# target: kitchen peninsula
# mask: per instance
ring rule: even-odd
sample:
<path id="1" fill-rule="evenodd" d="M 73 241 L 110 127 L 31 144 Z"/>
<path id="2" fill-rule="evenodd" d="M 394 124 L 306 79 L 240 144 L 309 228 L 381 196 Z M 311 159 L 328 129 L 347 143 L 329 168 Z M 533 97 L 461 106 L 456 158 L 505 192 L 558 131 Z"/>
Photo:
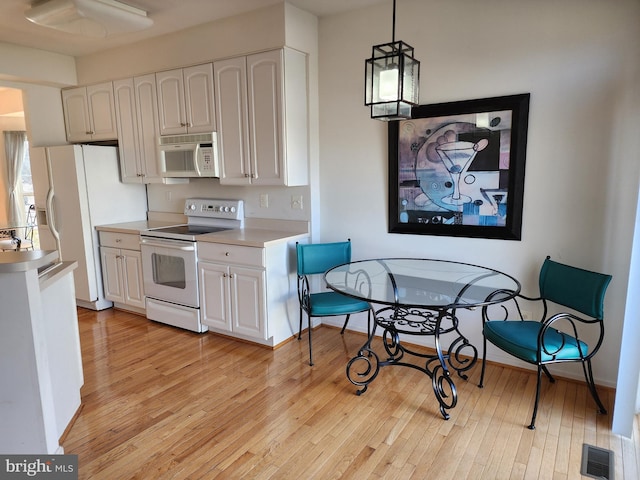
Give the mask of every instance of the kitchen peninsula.
<path id="1" fill-rule="evenodd" d="M 63 454 L 59 441 L 81 405 L 80 389 L 84 381 L 83 375 L 73 277 L 77 262 L 59 262 L 57 251 L 9 251 L 0 253 L 0 305 L 2 305 L 0 347 L 0 451 L 5 454 Z"/>

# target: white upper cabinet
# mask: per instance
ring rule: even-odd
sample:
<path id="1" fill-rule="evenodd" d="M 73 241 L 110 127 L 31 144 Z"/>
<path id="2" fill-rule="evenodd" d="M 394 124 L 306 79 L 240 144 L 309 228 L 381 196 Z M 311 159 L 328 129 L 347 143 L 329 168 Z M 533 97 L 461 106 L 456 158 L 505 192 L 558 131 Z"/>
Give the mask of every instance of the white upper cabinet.
<path id="1" fill-rule="evenodd" d="M 308 120 L 306 55 L 286 48 L 213 63 L 217 98 L 216 109 L 216 118 L 221 161 L 220 184 L 237 185 L 282 185 L 291 186 L 308 184 Z"/>
<path id="2" fill-rule="evenodd" d="M 251 158 L 249 144 L 249 118 L 247 106 L 246 56 L 214 62 L 215 85 L 217 94 L 216 117 L 218 129 L 218 142 L 221 161 L 221 183 L 232 184 L 250 184 L 252 171 Z"/>
<path id="3" fill-rule="evenodd" d="M 107 140 L 117 139 L 114 99 L 112 81 L 85 87 L 80 87 L 62 90 L 62 97 L 67 139 L 70 143 L 77 142 Z"/>
<path id="4" fill-rule="evenodd" d="M 158 117 L 157 111 L 155 75 L 151 74 L 138 77 L 120 80 L 113 82 L 118 131 L 118 142 L 122 181 L 128 183 L 162 183 L 163 179 L 159 172 L 157 157 Z"/>
<path id="5" fill-rule="evenodd" d="M 215 132 L 213 69 L 212 63 L 156 73 L 160 135 L 167 135 L 189 133 Z"/>
<path id="6" fill-rule="evenodd" d="M 157 149 L 159 133 L 159 118 L 158 114 L 156 85 L 154 73 L 134 78 L 135 97 L 138 127 L 138 137 L 140 161 L 142 172 L 144 176 L 144 183 L 159 183 L 165 181 L 160 173 Z"/>

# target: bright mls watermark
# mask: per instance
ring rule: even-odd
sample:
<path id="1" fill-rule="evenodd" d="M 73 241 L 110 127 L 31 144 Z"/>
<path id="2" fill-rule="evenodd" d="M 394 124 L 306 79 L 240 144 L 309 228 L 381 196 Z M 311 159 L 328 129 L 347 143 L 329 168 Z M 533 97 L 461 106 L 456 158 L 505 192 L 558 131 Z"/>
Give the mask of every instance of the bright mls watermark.
<path id="1" fill-rule="evenodd" d="M 42 479 L 53 480 L 78 480 L 78 455 L 0 455 L 0 480 Z"/>

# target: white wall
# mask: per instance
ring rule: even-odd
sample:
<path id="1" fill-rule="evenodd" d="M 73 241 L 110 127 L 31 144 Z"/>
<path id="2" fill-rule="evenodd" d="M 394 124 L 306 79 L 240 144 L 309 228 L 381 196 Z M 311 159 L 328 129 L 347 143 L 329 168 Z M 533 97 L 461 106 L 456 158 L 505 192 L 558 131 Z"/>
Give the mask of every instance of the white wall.
<path id="1" fill-rule="evenodd" d="M 281 47 L 285 45 L 284 10 L 283 4 L 279 4 L 218 21 L 213 22 L 131 45 L 92 55 L 87 55 L 77 59 L 78 80 L 81 85 L 116 79 L 208 62 L 213 60 Z"/>
<path id="2" fill-rule="evenodd" d="M 26 125 L 30 143 L 34 146 L 54 145 L 66 143 L 60 88 L 69 86 L 76 85 L 76 71 L 74 58 L 67 56 L 12 44 L 0 43 L 0 86 L 10 87 L 22 90 Z"/>
<path id="3" fill-rule="evenodd" d="M 640 47 L 640 4 L 636 1 L 578 0 L 529 2 L 517 0 L 455 0 L 443 1 L 401 0 L 397 6 L 396 38 L 412 45 L 421 64 L 421 104 L 425 104 L 531 92 L 524 204 L 522 241 L 510 241 L 395 234 L 387 234 L 387 124 L 369 119 L 368 109 L 363 106 L 364 60 L 370 56 L 372 45 L 391 41 L 391 1 L 372 8 L 320 19 L 320 237 L 317 242 L 352 238 L 355 257 L 402 256 L 434 257 L 488 265 L 518 277 L 525 293 L 537 293 L 537 274 L 546 254 L 559 261 L 614 274 L 606 299 L 607 331 L 604 345 L 594 364 L 596 382 L 614 387 L 617 373 L 638 185 L 637 136 L 630 129 L 631 112 L 638 111 L 637 91 Z M 475 345 L 481 345 L 480 323 L 472 318 L 465 327 Z M 512 363 L 510 358 L 492 349 L 488 358 Z M 567 367 L 562 374 L 579 377 L 579 368 Z"/>
<path id="4" fill-rule="evenodd" d="M 64 86 L 74 85 L 76 81 L 75 62 L 73 57 L 17 45 L 0 42 L 0 80 L 21 82 L 22 81 L 59 87 Z"/>

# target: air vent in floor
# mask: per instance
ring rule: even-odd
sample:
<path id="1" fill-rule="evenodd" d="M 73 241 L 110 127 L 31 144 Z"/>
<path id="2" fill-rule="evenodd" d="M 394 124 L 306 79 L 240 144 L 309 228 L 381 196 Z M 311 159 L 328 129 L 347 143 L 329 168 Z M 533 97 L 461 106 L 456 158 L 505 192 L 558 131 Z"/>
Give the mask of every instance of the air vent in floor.
<path id="1" fill-rule="evenodd" d="M 614 456 L 612 451 L 586 444 L 583 444 L 581 472 L 581 475 L 593 478 L 612 480 L 614 479 Z"/>

